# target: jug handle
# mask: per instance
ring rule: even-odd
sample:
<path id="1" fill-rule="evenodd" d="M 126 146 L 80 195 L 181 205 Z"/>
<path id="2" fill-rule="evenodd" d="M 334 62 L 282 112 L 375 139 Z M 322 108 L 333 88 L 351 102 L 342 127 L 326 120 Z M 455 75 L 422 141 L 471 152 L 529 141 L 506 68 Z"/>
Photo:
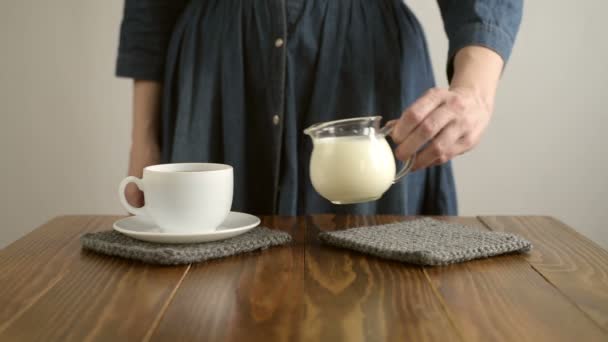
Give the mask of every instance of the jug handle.
<path id="1" fill-rule="evenodd" d="M 415 161 L 416 153 L 415 153 L 406 161 L 405 161 L 404 165 L 401 170 L 397 173 L 393 181 L 393 184 L 397 182 L 402 178 L 409 174 L 413 166 Z M 389 121 L 386 125 L 379 130 L 379 133 L 384 136 L 389 136 L 393 129 L 396 121 L 392 120 L 394 121 Z"/>

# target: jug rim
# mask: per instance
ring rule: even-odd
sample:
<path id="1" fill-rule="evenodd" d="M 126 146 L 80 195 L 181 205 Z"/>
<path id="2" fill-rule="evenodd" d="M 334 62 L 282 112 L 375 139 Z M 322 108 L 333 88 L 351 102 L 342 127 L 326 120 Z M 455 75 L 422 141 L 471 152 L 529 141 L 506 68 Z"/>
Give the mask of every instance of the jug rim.
<path id="1" fill-rule="evenodd" d="M 304 134 L 309 135 L 319 130 L 329 127 L 333 125 L 352 122 L 361 121 L 374 121 L 382 119 L 382 116 L 378 115 L 372 115 L 374 116 L 357 117 L 342 119 L 323 122 L 314 124 L 303 130 Z"/>

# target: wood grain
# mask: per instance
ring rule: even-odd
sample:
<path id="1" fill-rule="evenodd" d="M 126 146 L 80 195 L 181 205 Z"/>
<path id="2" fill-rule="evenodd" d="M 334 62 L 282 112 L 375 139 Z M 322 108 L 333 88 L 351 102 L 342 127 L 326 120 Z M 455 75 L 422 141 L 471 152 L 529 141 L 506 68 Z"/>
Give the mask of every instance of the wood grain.
<path id="1" fill-rule="evenodd" d="M 295 218 L 263 218 L 262 225 L 289 232 L 296 240 L 292 245 L 273 247 L 265 250 L 208 262 L 192 266 L 159 326 L 152 336 L 152 341 L 298 341 L 303 313 L 302 301 L 304 256 L 304 222 Z"/>
<path id="2" fill-rule="evenodd" d="M 554 341 L 607 341 L 608 314 L 608 253 L 564 225 L 550 218 L 534 217 L 483 217 L 483 222 L 493 229 L 519 233 L 532 241 L 536 247 L 529 255 L 508 255 L 446 267 L 420 268 L 323 245 L 316 238 L 320 231 L 408 219 L 403 217 L 385 216 L 372 217 L 320 215 L 308 217 L 265 217 L 262 224 L 287 231 L 295 238 L 295 244 L 185 267 L 157 267 L 81 251 L 78 238 L 83 232 L 110 229 L 115 216 L 73 216 L 57 218 L 0 251 L 0 341 L 105 341 L 109 340 L 294 341 L 434 340 L 499 341 L 505 340 Z M 475 218 L 440 218 L 467 224 L 482 229 L 488 228 Z"/>
<path id="3" fill-rule="evenodd" d="M 373 218 L 346 216 L 323 215 L 309 218 L 306 229 L 308 242 L 306 250 L 305 306 L 306 310 L 303 333 L 304 341 L 448 341 L 460 340 L 458 332 L 451 324 L 439 298 L 435 294 L 420 267 L 410 266 L 320 244 L 317 236 L 319 232 L 371 224 L 393 222 L 403 218 L 389 216 Z"/>
<path id="4" fill-rule="evenodd" d="M 539 274 L 531 268 L 527 261 L 520 255 L 507 255 L 445 267 L 426 268 L 425 272 L 437 290 L 442 296 L 452 318 L 462 332 L 466 340 L 479 341 L 606 341 L 608 336 L 591 320 Z M 461 223 L 486 231 L 485 226 L 475 218 L 442 218 L 446 220 Z"/>
<path id="5" fill-rule="evenodd" d="M 100 226 L 101 218 L 92 216 L 66 216 L 55 218 L 4 249 L 0 250 L 0 281 L 2 292 L 0 299 L 0 332 L 28 308 L 32 306 L 45 293 L 64 277 L 71 265 L 77 260 L 76 256 L 80 253 L 79 238 L 82 233 L 94 230 Z"/>
<path id="6" fill-rule="evenodd" d="M 0 341 L 77 341 L 140 340 L 144 338 L 162 311 L 185 271 L 187 267 L 156 267 L 81 251 L 77 240 L 82 232 L 109 229 L 116 217 L 95 218 L 87 217 L 70 217 L 52 221 L 30 236 L 8 247 L 2 254 L 2 269 L 12 268 L 11 272 L 3 278 L 8 280 L 8 290 L 14 297 L 10 298 L 12 309 L 4 314 L 18 314 L 4 321 L 0 333 Z M 4 292 L 0 297 L 3 303 L 10 299 Z M 24 284 L 27 290 L 23 291 L 15 287 Z M 52 277 L 53 271 L 61 274 L 57 279 Z M 20 255 L 29 260 L 25 262 L 18 261 Z M 38 254 L 41 250 L 43 255 L 31 257 L 27 254 Z M 48 255 L 50 263 L 44 261 Z M 35 302 L 30 304 L 31 298 L 35 298 Z M 15 264 L 22 266 L 15 269 Z"/>
<path id="7" fill-rule="evenodd" d="M 608 332 L 608 252 L 564 224 L 550 217 L 481 217 L 482 221 L 492 230 L 513 232 L 524 236 L 533 243 L 535 249 L 525 258 L 529 263 L 561 292 L 569 298 L 583 311 Z"/>

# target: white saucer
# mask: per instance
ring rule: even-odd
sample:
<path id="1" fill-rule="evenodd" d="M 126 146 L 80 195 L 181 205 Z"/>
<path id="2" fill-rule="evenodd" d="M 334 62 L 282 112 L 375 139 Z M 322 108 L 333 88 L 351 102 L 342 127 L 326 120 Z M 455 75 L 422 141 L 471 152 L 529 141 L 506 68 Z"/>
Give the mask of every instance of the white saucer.
<path id="1" fill-rule="evenodd" d="M 215 231 L 194 233 L 164 233 L 150 218 L 143 216 L 133 216 L 121 219 L 115 222 L 113 226 L 114 230 L 133 238 L 145 241 L 160 243 L 169 243 L 174 244 L 207 242 L 221 240 L 240 235 L 258 226 L 260 222 L 259 218 L 249 214 L 237 212 L 230 212 L 225 220 Z"/>

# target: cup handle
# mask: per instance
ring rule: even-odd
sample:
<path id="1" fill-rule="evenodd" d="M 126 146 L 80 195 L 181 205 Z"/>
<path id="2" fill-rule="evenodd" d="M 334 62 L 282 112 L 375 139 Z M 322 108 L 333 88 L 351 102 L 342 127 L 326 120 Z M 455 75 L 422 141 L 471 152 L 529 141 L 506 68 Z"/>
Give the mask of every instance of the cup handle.
<path id="1" fill-rule="evenodd" d="M 125 193 L 126 188 L 129 183 L 135 183 L 139 190 L 144 191 L 144 185 L 141 179 L 133 176 L 129 176 L 122 180 L 119 186 L 119 196 L 121 203 L 126 210 L 130 213 L 134 215 L 141 216 L 147 216 L 146 209 L 145 205 L 139 208 L 133 206 L 129 204 L 126 198 Z"/>
<path id="2" fill-rule="evenodd" d="M 400 180 L 402 178 L 409 174 L 414 164 L 416 156 L 415 152 L 406 162 L 405 160 L 404 166 L 397 173 L 393 181 L 393 184 Z M 394 127 L 395 121 L 391 121 L 386 125 L 380 129 L 379 133 L 387 137 L 391 133 Z"/>

